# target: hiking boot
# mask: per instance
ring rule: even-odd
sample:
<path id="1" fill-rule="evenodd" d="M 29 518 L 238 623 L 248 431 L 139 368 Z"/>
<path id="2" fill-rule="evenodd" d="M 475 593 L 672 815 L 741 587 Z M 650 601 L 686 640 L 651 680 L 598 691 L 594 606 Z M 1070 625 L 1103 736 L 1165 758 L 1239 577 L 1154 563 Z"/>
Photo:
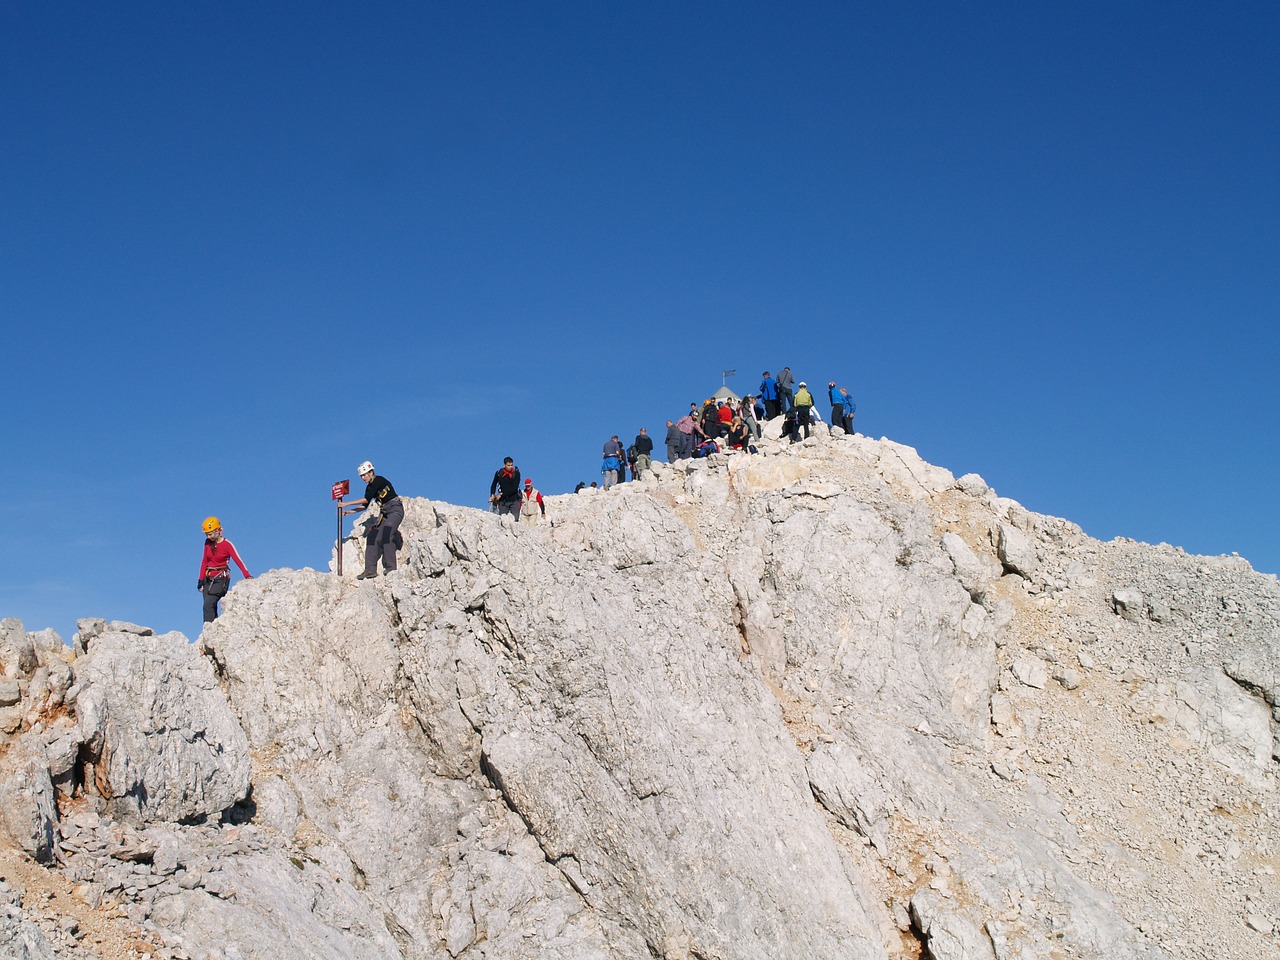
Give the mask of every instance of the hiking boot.
<path id="1" fill-rule="evenodd" d="M 357 580 L 361 580 L 375 578 L 377 577 L 377 572 L 369 572 L 365 571 L 367 572 L 363 572 L 356 577 Z"/>

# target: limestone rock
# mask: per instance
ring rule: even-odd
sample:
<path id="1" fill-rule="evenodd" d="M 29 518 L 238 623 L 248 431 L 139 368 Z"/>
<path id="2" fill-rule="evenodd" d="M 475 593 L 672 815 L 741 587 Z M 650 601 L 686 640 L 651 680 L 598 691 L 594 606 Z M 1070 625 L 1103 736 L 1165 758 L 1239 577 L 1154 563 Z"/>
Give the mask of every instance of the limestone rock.
<path id="1" fill-rule="evenodd" d="M 1147 616 L 1147 606 L 1145 597 L 1141 591 L 1133 588 L 1116 589 L 1112 594 L 1111 599 L 1112 606 L 1115 612 L 1127 620 L 1138 622 Z"/>
<path id="2" fill-rule="evenodd" d="M 1011 523 L 999 523 L 998 528 L 998 536 L 997 547 L 999 558 L 1007 570 L 1018 574 L 1026 578 L 1031 578 L 1039 570 L 1040 562 L 1034 544 L 1026 534 Z"/>
<path id="3" fill-rule="evenodd" d="M 58 815 L 53 785 L 49 775 L 48 762 L 36 736 L 26 735 L 10 748 L 0 769 L 0 833 L 7 835 L 10 841 L 39 862 L 49 862 L 56 853 Z"/>
<path id="4" fill-rule="evenodd" d="M 0 625 L 14 701 L 0 710 L 0 789 L 13 843 L 54 851 L 66 882 L 85 903 L 123 911 L 176 957 L 570 960 L 713 957 L 863 959 L 902 955 L 897 931 L 913 932 L 931 957 L 1126 960 L 1253 960 L 1280 905 L 1267 860 L 1274 857 L 1280 588 L 1236 558 L 1194 558 L 1166 546 L 1094 542 L 1073 524 L 1031 513 L 971 476 L 956 481 L 906 447 L 858 436 L 781 445 L 771 424 L 757 456 L 731 455 L 672 465 L 618 489 L 550 499 L 554 522 L 529 528 L 466 508 L 407 498 L 401 571 L 368 583 L 309 570 L 271 572 L 239 585 L 196 646 L 128 624 L 81 620 L 70 670 L 56 635 Z M 59 952 L 70 941 L 55 923 L 49 942 Z"/>
<path id="5" fill-rule="evenodd" d="M 112 816 L 129 822 L 174 821 L 217 815 L 244 797 L 249 787 L 248 743 L 217 684 L 211 663 L 179 634 L 155 635 L 133 632 L 98 634 L 87 654 L 75 662 L 75 679 L 83 691 L 80 695 L 80 726 L 84 741 L 99 748 L 99 788 Z"/>

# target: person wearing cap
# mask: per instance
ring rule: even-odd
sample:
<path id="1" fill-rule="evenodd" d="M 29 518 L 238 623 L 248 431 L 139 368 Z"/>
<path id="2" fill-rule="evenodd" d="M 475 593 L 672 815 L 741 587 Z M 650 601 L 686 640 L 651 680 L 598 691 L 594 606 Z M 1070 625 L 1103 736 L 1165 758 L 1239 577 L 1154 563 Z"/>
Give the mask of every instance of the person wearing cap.
<path id="1" fill-rule="evenodd" d="M 809 438 L 810 434 L 811 414 L 814 404 L 814 400 L 804 381 L 800 381 L 794 396 L 794 406 L 796 413 L 796 436 L 798 437 L 800 429 L 803 428 L 805 440 Z"/>
<path id="2" fill-rule="evenodd" d="M 532 479 L 525 479 L 519 514 L 520 522 L 537 523 L 540 517 L 545 517 L 545 505 L 541 493 L 534 487 Z"/>
<path id="3" fill-rule="evenodd" d="M 344 508 L 343 515 L 358 513 L 376 502 L 379 507 L 378 518 L 366 526 L 365 569 L 356 579 L 376 578 L 378 574 L 378 561 L 381 557 L 384 574 L 397 569 L 396 550 L 402 542 L 399 533 L 399 527 L 404 517 L 403 505 L 390 481 L 376 474 L 373 464 L 367 460 L 358 466 L 358 474 L 366 484 L 365 496 L 359 499 L 341 502 L 339 506 Z"/>
<path id="4" fill-rule="evenodd" d="M 721 399 L 717 405 L 717 416 L 720 424 L 719 429 L 720 436 L 726 435 L 731 427 L 734 419 L 734 411 L 731 405 L 727 400 Z"/>
<path id="5" fill-rule="evenodd" d="M 228 592 L 230 580 L 229 565 L 233 559 L 245 579 L 252 578 L 231 542 L 224 538 L 220 522 L 217 517 L 210 516 L 201 525 L 206 538 L 199 572 L 198 589 L 204 596 L 203 609 L 204 624 L 211 622 L 219 616 L 219 601 Z"/>
<path id="6" fill-rule="evenodd" d="M 633 471 L 634 479 L 642 479 L 644 475 L 650 471 L 652 459 L 653 441 L 647 434 L 646 428 L 642 427 L 633 442 L 632 448 L 635 454 Z"/>
<path id="7" fill-rule="evenodd" d="M 834 431 L 837 427 L 845 432 L 844 395 L 845 391 L 841 388 L 837 388 L 835 381 L 828 381 L 828 393 L 831 406 L 831 420 L 829 430 Z"/>
<path id="8" fill-rule="evenodd" d="M 518 522 L 520 515 L 521 493 L 521 473 L 509 456 L 504 458 L 503 465 L 494 475 L 490 489 L 489 503 L 495 504 L 498 515 L 510 515 L 512 520 Z"/>

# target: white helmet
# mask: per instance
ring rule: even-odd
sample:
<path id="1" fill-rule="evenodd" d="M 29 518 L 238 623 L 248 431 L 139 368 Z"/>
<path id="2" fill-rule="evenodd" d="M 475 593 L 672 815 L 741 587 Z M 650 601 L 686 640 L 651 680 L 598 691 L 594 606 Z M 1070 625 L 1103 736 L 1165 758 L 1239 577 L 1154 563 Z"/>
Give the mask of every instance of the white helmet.
<path id="1" fill-rule="evenodd" d="M 367 473 L 373 473 L 375 472 L 373 464 L 369 461 L 366 460 L 360 464 L 357 470 L 358 475 L 362 476 Z"/>

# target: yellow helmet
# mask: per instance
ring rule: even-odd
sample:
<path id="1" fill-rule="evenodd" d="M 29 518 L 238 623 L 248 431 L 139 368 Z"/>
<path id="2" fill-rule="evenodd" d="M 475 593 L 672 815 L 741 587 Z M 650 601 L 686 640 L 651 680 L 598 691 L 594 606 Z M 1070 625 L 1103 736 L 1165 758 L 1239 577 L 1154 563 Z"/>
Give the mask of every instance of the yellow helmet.
<path id="1" fill-rule="evenodd" d="M 220 522 L 216 516 L 210 516 L 203 521 L 202 528 L 203 532 L 208 535 L 222 528 Z"/>

